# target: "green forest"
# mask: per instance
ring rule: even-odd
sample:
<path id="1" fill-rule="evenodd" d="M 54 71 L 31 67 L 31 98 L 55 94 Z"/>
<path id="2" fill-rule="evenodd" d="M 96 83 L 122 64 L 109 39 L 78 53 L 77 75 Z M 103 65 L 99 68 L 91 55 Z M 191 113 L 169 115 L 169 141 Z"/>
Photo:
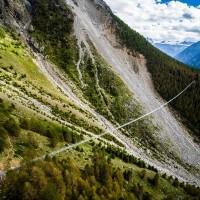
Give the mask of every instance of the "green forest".
<path id="1" fill-rule="evenodd" d="M 91 160 L 91 164 L 87 164 L 82 169 L 70 156 L 64 159 L 54 158 L 47 157 L 44 161 L 40 161 L 30 165 L 28 164 L 18 170 L 8 172 L 8 173 L 0 191 L 0 199 L 11 200 L 72 200 L 96 200 L 105 199 L 112 200 L 116 199 L 125 200 L 150 200 L 159 199 L 161 198 L 156 196 L 161 193 L 163 194 L 163 200 L 175 200 L 179 199 L 188 200 L 197 200 L 200 194 L 199 189 L 189 185 L 181 184 L 175 179 L 175 180 L 161 176 L 157 173 L 150 174 L 147 170 L 134 171 L 130 169 L 123 170 L 115 167 L 112 163 L 112 159 L 105 154 L 105 152 L 95 147 L 94 153 Z"/>
<path id="2" fill-rule="evenodd" d="M 39 1 L 34 1 L 32 14 L 33 18 L 32 23 L 34 29 L 29 31 L 31 37 L 35 39 L 39 46 L 35 51 L 40 51 L 50 59 L 54 63 L 58 66 L 64 69 L 65 71 L 72 80 L 76 82 L 78 81 L 77 78 L 78 77 L 76 69 L 74 66 L 74 64 L 78 58 L 78 54 L 75 37 L 73 35 L 73 26 L 74 18 L 73 14 L 63 0 L 55 0 L 57 1 L 49 0 L 45 0 Z"/>

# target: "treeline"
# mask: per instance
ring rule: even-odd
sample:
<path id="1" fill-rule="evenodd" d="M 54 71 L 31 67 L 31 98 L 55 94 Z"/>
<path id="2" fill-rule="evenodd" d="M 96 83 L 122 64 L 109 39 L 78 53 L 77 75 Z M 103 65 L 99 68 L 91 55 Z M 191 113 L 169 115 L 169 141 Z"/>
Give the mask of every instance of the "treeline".
<path id="1" fill-rule="evenodd" d="M 94 151 L 92 158 L 92 164 L 88 164 L 82 169 L 78 166 L 76 162 L 69 157 L 63 160 L 53 158 L 46 158 L 46 160 L 25 166 L 17 171 L 10 171 L 3 182 L 0 193 L 0 199 L 9 200 L 76 200 L 95 200 L 106 199 L 111 200 L 115 199 L 134 200 L 153 200 L 154 198 L 152 191 L 159 191 L 160 193 L 162 179 L 158 173 L 150 177 L 144 169 L 136 175 L 134 171 L 130 169 L 123 170 L 119 168 L 114 168 L 111 159 L 107 158 L 103 151 Z M 198 199 L 199 192 L 197 187 L 189 186 L 181 189 L 179 185 L 174 185 L 171 189 L 171 194 L 176 194 L 174 197 L 166 191 L 164 199 L 177 199 L 177 197 L 183 199 Z M 138 181 L 136 177 L 138 177 L 141 184 Z"/>
<path id="2" fill-rule="evenodd" d="M 134 164 L 141 168 L 145 168 L 151 170 L 155 172 L 158 172 L 158 170 L 152 166 L 148 165 L 142 160 L 133 156 L 133 155 L 128 154 L 127 152 L 123 150 L 113 146 L 112 145 L 104 146 L 100 143 L 99 143 L 97 147 L 97 148 L 102 150 L 103 151 L 104 151 L 110 155 L 112 159 L 117 158 L 118 158 L 126 163 Z"/>
<path id="3" fill-rule="evenodd" d="M 33 118 L 27 119 L 29 118 L 22 118 L 24 119 L 20 119 L 20 127 L 26 130 L 29 130 L 39 134 L 48 138 L 49 138 L 51 147 L 55 147 L 56 146 L 58 142 L 75 143 L 76 143 L 83 139 L 82 135 L 80 135 L 74 130 L 68 127 L 66 127 L 52 123 L 46 120 L 44 120 L 37 118 Z"/>
<path id="4" fill-rule="evenodd" d="M 171 104 L 181 115 L 184 123 L 188 125 L 200 140 L 200 85 L 200 72 L 196 70 L 192 69 L 185 65 L 177 61 L 158 50 L 154 47 L 142 36 L 138 33 L 134 31 L 127 25 L 117 17 L 113 14 L 113 23 L 117 29 L 116 33 L 117 33 L 122 45 L 125 45 L 127 47 L 135 54 L 139 53 L 144 55 L 147 61 L 147 66 L 150 73 L 151 73 L 155 88 L 164 99 L 168 100 L 177 94 L 183 89 L 190 83 L 196 79 L 196 82 L 187 92 Z"/>
<path id="5" fill-rule="evenodd" d="M 15 105 L 7 102 L 0 99 L 0 152 L 3 152 L 9 145 L 9 143 L 8 136 L 12 138 L 16 138 L 19 136 L 22 129 L 27 131 L 31 131 L 39 134 L 48 138 L 50 142 L 50 147 L 54 147 L 56 146 L 58 142 L 75 143 L 76 143 L 83 139 L 81 134 L 80 136 L 75 130 L 74 130 L 68 127 L 62 126 L 52 122 L 42 119 L 34 117 L 27 118 L 23 118 L 20 116 L 15 115 L 17 114 L 12 114 L 16 111 L 15 109 Z"/>
<path id="6" fill-rule="evenodd" d="M 191 195 L 198 196 L 200 191 L 198 187 L 192 186 L 183 182 L 181 182 L 176 178 L 171 177 L 173 176 L 167 176 L 166 172 L 161 175 L 159 174 L 157 169 L 153 166 L 147 164 L 142 160 L 134 156 L 129 154 L 125 151 L 121 149 L 115 147 L 111 145 L 109 145 L 105 146 L 100 143 L 99 144 L 95 146 L 95 148 L 107 153 L 110 157 L 112 159 L 118 158 L 126 163 L 137 165 L 138 167 L 143 168 L 143 170 L 140 175 L 141 178 L 144 179 L 146 175 L 146 171 L 148 170 L 153 171 L 156 173 L 155 177 L 152 179 L 148 179 L 148 182 L 153 183 L 151 184 L 157 185 L 158 183 L 159 177 L 161 177 L 164 179 L 168 180 L 172 185 L 176 187 L 180 187 L 184 189 L 187 193 Z M 130 171 L 126 171 L 123 173 L 128 174 L 130 173 Z"/>

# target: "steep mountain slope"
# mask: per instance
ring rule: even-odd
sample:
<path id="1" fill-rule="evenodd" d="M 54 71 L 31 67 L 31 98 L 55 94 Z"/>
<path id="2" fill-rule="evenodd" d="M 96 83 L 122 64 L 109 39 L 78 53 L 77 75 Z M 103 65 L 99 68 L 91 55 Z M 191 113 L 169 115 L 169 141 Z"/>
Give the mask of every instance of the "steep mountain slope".
<path id="1" fill-rule="evenodd" d="M 116 16 L 115 18 L 118 24 L 118 31 L 120 40 L 124 42 L 128 48 L 135 52 L 139 52 L 146 56 L 147 62 L 147 66 L 150 73 L 151 73 L 155 88 L 160 94 L 164 99 L 169 99 L 172 94 L 176 94 L 185 84 L 189 83 L 194 80 L 196 80 L 196 84 L 194 85 L 192 90 L 190 90 L 187 96 L 185 95 L 178 99 L 177 101 L 173 102 L 172 106 L 177 110 L 178 110 L 182 117 L 184 124 L 191 128 L 198 138 L 199 136 L 199 125 L 200 127 L 199 118 L 199 95 L 200 91 L 199 90 L 199 71 L 195 70 L 191 70 L 186 66 L 176 61 L 157 50 L 140 35 L 132 30 L 125 24 L 119 19 Z"/>
<path id="2" fill-rule="evenodd" d="M 30 107 L 33 103 L 33 106 L 36 112 L 41 112 L 52 119 L 56 120 L 63 125 L 69 126 L 79 130 L 80 132 L 80 128 L 76 126 L 81 124 L 82 128 L 81 132 L 85 133 L 90 136 L 95 135 L 87 131 L 90 130 L 94 133 L 99 133 L 102 128 L 107 131 L 111 130 L 111 135 L 113 131 L 113 125 L 87 105 L 78 98 L 76 96 L 68 85 L 71 82 L 66 77 L 66 71 L 62 73 L 51 64 L 48 63 L 41 54 L 37 53 L 40 51 L 39 44 L 33 40 L 28 38 L 28 42 L 35 52 L 31 52 L 35 55 L 35 63 L 39 65 L 39 69 L 46 75 L 41 77 L 34 74 L 39 73 L 36 65 L 33 65 L 32 69 L 29 71 L 31 64 L 23 59 L 20 58 L 21 53 L 23 56 L 22 49 L 25 55 L 25 50 L 20 48 L 18 53 L 18 47 L 15 47 L 14 43 L 18 43 L 18 41 L 12 40 L 10 36 L 6 34 L 6 37 L 2 37 L 2 46 L 5 46 L 7 48 L 2 49 L 2 55 L 1 59 L 2 63 L 2 80 L 1 85 L 3 92 L 6 96 L 8 95 L 9 86 L 12 82 L 14 79 L 14 75 L 11 80 L 10 76 L 8 78 L 11 82 L 6 82 L 5 75 L 7 71 L 11 70 L 12 72 L 10 75 L 21 72 L 25 73 L 24 77 L 28 78 L 21 83 L 23 87 L 19 96 L 15 95 L 16 97 L 15 101 L 22 103 L 21 99 L 24 95 L 24 99 L 23 106 L 27 103 L 26 99 L 30 100 Z M 63 100 L 63 95 L 59 93 L 61 92 L 56 90 L 54 94 L 58 97 L 61 95 L 62 99 L 60 99 L 57 103 L 53 101 L 54 96 L 52 94 L 48 95 L 51 97 L 48 102 L 45 98 L 44 100 L 45 94 L 51 87 L 51 85 L 56 85 L 66 95 L 67 95 L 72 102 L 66 101 L 68 98 L 64 97 L 65 100 Z M 128 95 L 129 91 L 125 88 L 122 82 L 110 69 L 105 66 L 104 69 L 106 69 L 110 75 L 115 79 L 112 82 L 112 87 L 117 84 L 115 91 L 117 94 L 119 89 L 121 88 L 122 92 Z M 43 93 L 40 95 L 40 91 L 35 94 L 30 93 L 23 94 L 24 90 L 30 90 L 29 86 L 30 87 L 35 87 L 35 84 L 32 86 L 26 84 L 26 80 L 34 81 L 37 76 L 37 81 L 36 86 L 43 88 Z M 6 14 L 5 23 L 14 26 L 20 32 L 24 26 L 23 20 L 16 22 L 14 17 Z M 10 13 L 15 12 L 22 14 L 21 18 L 25 17 L 26 19 L 27 15 L 23 16 L 24 10 L 17 11 L 11 7 L 8 6 L 6 10 Z M 35 2 L 35 8 L 39 9 L 45 9 L 43 2 Z M 136 106 L 133 113 L 135 117 L 141 113 Z M 70 110 L 75 106 L 81 108 L 80 112 Z M 46 38 L 42 38 L 51 42 L 51 38 L 54 34 L 52 33 Z M 68 76 L 75 76 L 76 72 L 72 73 L 69 71 L 67 71 Z M 115 142 L 123 139 L 123 134 L 121 139 L 118 135 Z M 53 22 L 49 19 L 44 23 L 49 22 L 48 27 Z M 94 121 L 95 119 L 99 121 L 100 128 Z M 24 34 L 24 29 L 21 37 L 25 38 L 28 36 Z M 69 56 L 67 61 L 73 60 L 73 56 Z M 52 12 L 60 17 L 61 17 L 57 9 L 57 13 Z M 60 47 L 57 56 L 63 50 Z M 66 19 L 65 17 L 65 22 L 68 23 L 68 14 Z M 60 57 L 58 65 L 63 61 Z M 83 117 L 85 121 L 77 119 L 78 118 Z M 15 92 L 15 87 L 22 87 L 14 85 L 13 89 Z M 23 7 L 23 5 L 19 4 L 21 6 L 16 6 L 16 8 Z M 69 20 L 71 21 L 72 16 L 69 15 Z M 62 4 L 62 10 L 65 6 L 65 4 Z M 88 124 L 87 119 L 89 117 L 89 121 L 90 125 Z M 55 45 L 55 43 L 50 43 L 49 45 Z M 66 8 L 68 12 L 71 13 L 69 9 Z M 48 11 L 42 12 L 44 15 Z M 52 48 L 52 50 L 57 50 L 57 48 Z M 130 101 L 130 97 L 128 96 L 128 101 Z M 67 38 L 70 37 L 68 32 Z M 29 59 L 32 64 L 30 55 Z M 12 71 L 13 67 L 16 72 Z M 39 93 L 39 97 L 35 96 Z M 112 137 L 108 139 L 114 140 Z M 67 53 L 69 52 L 65 52 L 64 57 Z M 121 113 L 125 112 L 123 109 Z M 109 87 L 111 86 L 108 81 Z M 39 32 L 42 32 L 41 28 Z M 121 99 L 121 103 L 124 101 Z M 135 149 L 136 153 L 137 151 L 136 147 Z M 70 50 L 68 45 L 68 50 Z M 29 95 L 32 97 L 30 99 Z M 84 130 L 85 128 L 89 130 L 85 130 Z M 118 142 L 117 144 L 122 144 Z M 58 25 L 59 26 L 60 22 L 60 20 Z M 4 52 L 8 52 L 5 54 Z M 72 67 L 76 67 L 75 65 Z M 91 119 L 91 115 L 93 116 Z M 70 123 L 74 123 L 74 125 Z M 13 5 L 12 3 L 9 4 Z M 72 69 L 73 70 L 77 68 Z"/>
<path id="3" fill-rule="evenodd" d="M 117 19 L 103 1 L 93 1 L 89 0 L 75 1 L 47 0 L 15 1 L 1 1 L 2 24 L 13 31 L 6 31 L 2 29 L 1 46 L 1 83 L 2 113 L 7 113 L 8 101 L 17 105 L 10 117 L 18 130 L 19 135 L 13 136 L 6 133 L 2 141 L 6 143 L 8 134 L 8 142 L 5 149 L 1 155 L 5 162 L 0 162 L 1 169 L 17 166 L 20 160 L 33 158 L 78 141 L 92 137 L 108 130 L 110 134 L 103 138 L 97 140 L 93 143 L 85 146 L 83 152 L 79 149 L 71 154 L 76 158 L 77 163 L 87 163 L 96 143 L 102 142 L 102 147 L 109 155 L 113 154 L 129 162 L 131 160 L 144 167 L 143 161 L 138 161 L 135 157 L 144 160 L 147 165 L 157 169 L 161 172 L 191 183 L 199 184 L 199 147 L 194 143 L 185 128 L 174 116 L 170 109 L 166 108 L 149 119 L 142 120 L 119 131 L 114 131 L 115 127 L 139 116 L 158 107 L 164 102 L 155 91 L 150 75 L 147 70 L 149 59 L 145 53 L 126 47 L 126 41 L 119 35 L 119 31 L 125 25 Z M 41 142 L 34 153 L 29 146 L 29 132 L 37 136 L 36 141 L 31 139 L 30 143 L 37 146 Z M 168 94 L 171 98 L 187 85 L 182 84 L 176 90 Z M 6 120 L 1 123 L 3 130 L 7 127 Z M 7 183 L 12 183 L 12 173 Z M 24 180 L 23 174 L 17 178 Z M 20 36 L 14 35 L 15 30 Z M 19 183 L 15 181 L 14 187 Z M 105 165 L 106 170 L 109 165 Z M 119 166 L 118 162 L 115 167 Z"/>
<path id="4" fill-rule="evenodd" d="M 153 45 L 157 48 L 161 50 L 163 52 L 172 57 L 175 57 L 184 50 L 190 46 L 190 45 L 187 44 L 189 43 L 179 43 L 175 44 L 159 43 L 154 43 Z"/>
<path id="5" fill-rule="evenodd" d="M 200 42 L 197 42 L 178 54 L 175 58 L 182 62 L 196 68 L 200 68 Z"/>
<path id="6" fill-rule="evenodd" d="M 142 55 L 135 53 L 135 55 L 129 51 L 125 48 L 121 48 L 121 45 L 115 35 L 116 31 L 115 26 L 112 26 L 113 21 L 110 15 L 110 11 L 106 5 L 101 2 L 97 2 L 92 8 L 90 1 L 83 1 L 79 3 L 79 7 L 75 6 L 71 3 L 75 8 L 74 9 L 77 16 L 77 21 L 82 22 L 77 27 L 81 27 L 82 23 L 82 28 L 79 28 L 80 35 L 84 35 L 84 31 L 90 37 L 92 41 L 96 46 L 98 50 L 106 60 L 106 61 L 110 63 L 115 70 L 122 78 L 129 87 L 130 90 L 132 90 L 147 111 L 152 110 L 158 105 L 162 103 L 154 97 L 156 96 L 148 73 L 145 66 L 145 59 Z M 190 146 L 192 151 L 195 150 L 198 156 L 198 151 L 189 138 L 185 139 L 189 136 L 183 137 L 183 132 L 187 135 L 185 131 L 169 111 L 170 110 L 164 110 L 157 113 L 157 122 L 161 125 L 163 129 L 161 132 L 161 138 L 170 139 L 184 155 L 187 156 L 190 150 L 186 149 Z M 188 145 L 184 146 L 182 150 L 180 150 L 181 146 L 181 139 L 183 142 L 182 144 L 188 143 Z M 192 152 L 191 155 L 195 156 Z M 187 157 L 186 160 L 191 158 Z M 165 119 L 169 119 L 166 121 Z"/>

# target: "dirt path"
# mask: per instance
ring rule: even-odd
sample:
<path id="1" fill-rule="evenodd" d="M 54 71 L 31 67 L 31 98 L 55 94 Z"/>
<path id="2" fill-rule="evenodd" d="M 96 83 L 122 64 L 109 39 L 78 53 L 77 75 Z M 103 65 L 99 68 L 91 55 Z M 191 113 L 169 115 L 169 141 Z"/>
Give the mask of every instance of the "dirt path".
<path id="1" fill-rule="evenodd" d="M 83 60 L 85 53 L 85 52 L 81 45 L 81 40 L 78 39 L 78 43 L 77 41 L 78 45 L 79 51 L 79 59 L 76 65 L 77 66 L 77 70 L 79 75 L 79 79 L 81 84 L 81 86 L 83 89 L 85 85 L 83 81 L 82 73 L 80 67 L 81 63 Z"/>

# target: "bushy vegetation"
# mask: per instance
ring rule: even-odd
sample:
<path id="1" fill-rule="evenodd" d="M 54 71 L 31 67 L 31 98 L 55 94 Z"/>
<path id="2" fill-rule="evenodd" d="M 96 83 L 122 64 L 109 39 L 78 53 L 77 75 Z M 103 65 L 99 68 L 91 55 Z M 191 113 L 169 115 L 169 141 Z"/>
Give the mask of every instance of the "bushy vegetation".
<path id="1" fill-rule="evenodd" d="M 23 118 L 22 120 L 21 118 L 20 124 L 21 128 L 26 129 L 24 130 L 29 130 L 42 135 L 43 136 L 45 136 L 50 139 L 52 147 L 54 147 L 56 146 L 58 142 L 64 141 L 67 143 L 75 143 L 81 140 L 83 138 L 77 134 L 75 130 L 73 130 L 70 128 L 58 125 L 54 123 L 50 123 L 49 121 L 40 119 L 38 118 L 34 118 L 26 119 L 28 118 Z"/>
<path id="2" fill-rule="evenodd" d="M 83 139 L 81 135 L 80 135 L 74 130 L 68 127 L 62 126 L 57 124 L 38 117 L 25 118 L 21 116 L 16 115 L 15 112 L 15 107 L 14 105 L 0 99 L 0 148 L 0 152 L 3 152 L 9 145 L 8 141 L 8 136 L 11 137 L 15 137 L 15 138 L 19 137 L 21 130 L 30 131 L 39 134 L 48 138 L 50 142 L 50 147 L 54 147 L 60 142 L 72 143 L 76 143 Z"/>
<path id="3" fill-rule="evenodd" d="M 15 105 L 4 102 L 1 98 L 0 101 L 0 153 L 4 151 L 4 149 L 8 147 L 9 146 L 9 142 L 8 137 L 11 136 L 18 136 L 20 131 L 19 123 L 15 117 L 11 115 L 12 112 L 14 108 L 14 106 Z"/>
<path id="4" fill-rule="evenodd" d="M 77 58 L 77 53 L 75 39 L 72 34 L 73 28 L 73 19 L 74 21 L 73 15 L 71 11 L 63 0 L 37 0 L 33 2 L 32 22 L 34 30 L 29 32 L 34 39 L 35 37 L 36 43 L 40 45 L 37 50 L 42 51 L 40 50 L 44 48 L 43 53 L 48 56 L 51 61 L 66 71 L 70 78 L 76 80 L 77 71 L 74 67 L 74 62 Z"/>
<path id="5" fill-rule="evenodd" d="M 63 160 L 46 158 L 46 160 L 25 166 L 17 171 L 12 171 L 8 173 L 5 180 L 4 180 L 0 194 L 0 199 L 11 200 L 58 200 L 70 199 L 85 200 L 93 199 L 96 200 L 104 199 L 145 200 L 153 200 L 158 199 L 154 193 L 163 193 L 163 199 L 193 199 L 197 199 L 199 194 L 198 189 L 192 186 L 185 186 L 181 188 L 180 186 L 170 186 L 170 182 L 164 181 L 157 173 L 151 177 L 148 172 L 144 171 L 137 173 L 130 169 L 123 170 L 119 168 L 114 168 L 111 159 L 107 158 L 103 152 L 96 150 L 92 158 L 92 164 L 88 164 L 82 169 L 78 166 L 76 162 L 69 157 Z M 174 196 L 170 197 L 169 188 Z M 165 182 L 165 187 L 161 186 Z"/>
<path id="6" fill-rule="evenodd" d="M 97 68 L 95 64 L 92 60 L 88 54 L 86 54 L 84 58 L 84 63 L 82 63 L 81 68 L 82 73 L 83 77 L 83 81 L 85 85 L 86 86 L 82 89 L 84 94 L 85 98 L 89 100 L 90 103 L 94 106 L 97 111 L 111 120 L 112 120 L 111 112 L 110 114 L 106 104 L 106 100 L 103 96 L 102 92 L 103 92 L 99 87 L 98 82 L 98 73 Z"/>
<path id="7" fill-rule="evenodd" d="M 140 109 L 134 101 L 133 96 L 127 88 L 123 82 L 113 71 L 97 53 L 93 46 L 94 63 L 88 54 L 85 56 L 84 61 L 81 67 L 82 72 L 83 76 L 83 81 L 86 85 L 83 90 L 85 97 L 90 101 L 97 111 L 105 116 L 110 120 L 114 120 L 120 123 L 126 122 L 128 119 L 136 117 L 140 113 Z"/>
<path id="8" fill-rule="evenodd" d="M 103 131 L 99 128 L 91 125 L 90 122 L 84 119 L 79 118 L 75 113 L 74 115 L 71 111 L 67 111 L 63 110 L 57 108 L 59 107 L 54 107 L 52 108 L 53 114 L 55 114 L 57 116 L 62 118 L 62 119 L 67 121 L 80 127 L 93 133 L 98 134 L 102 132 Z"/>
<path id="9" fill-rule="evenodd" d="M 193 131 L 196 135 L 200 138 L 200 101 L 200 72 L 193 70 L 181 63 L 171 58 L 155 48 L 143 37 L 138 33 L 134 31 L 127 25 L 117 17 L 113 15 L 113 19 L 117 29 L 116 33 L 117 33 L 123 47 L 123 44 L 130 49 L 134 54 L 140 53 L 144 55 L 147 61 L 147 65 L 148 69 L 152 76 L 153 81 L 156 89 L 159 93 L 164 99 L 168 100 L 177 94 L 190 83 L 194 80 L 197 82 L 183 95 L 171 104 L 181 115 L 183 120 Z"/>
<path id="10" fill-rule="evenodd" d="M 1 26 L 0 28 L 0 39 L 1 39 L 5 38 L 5 34 L 6 35 L 4 30 Z"/>
<path id="11" fill-rule="evenodd" d="M 78 126 L 83 127 L 88 130 L 100 133 L 99 129 L 85 122 L 85 119 L 81 118 L 77 115 L 68 110 L 68 107 L 72 107 L 72 110 L 78 109 L 70 105 L 66 100 L 65 96 L 50 83 L 43 73 L 42 74 L 38 68 L 34 63 L 31 56 L 28 52 L 26 48 L 15 34 L 15 32 L 6 31 L 4 27 L 0 27 L 5 37 L 0 38 L 0 80 L 7 84 L 7 85 L 12 86 L 26 95 L 48 106 L 52 109 L 54 114 L 60 114 L 59 118 L 63 117 L 58 109 L 57 104 L 62 107 L 63 103 L 65 107 L 63 112 L 61 112 L 65 114 L 65 120 L 69 122 Z M 56 133 L 48 139 L 50 139 L 52 144 L 56 144 L 59 140 L 63 142 L 63 137 L 58 135 L 63 135 L 62 131 L 70 133 L 73 141 L 80 141 L 78 137 L 75 130 L 68 128 L 64 127 L 56 126 L 48 121 L 41 120 L 36 118 L 26 119 L 20 120 L 20 116 L 15 117 L 7 122 L 5 126 L 10 129 L 10 134 L 16 134 L 11 130 L 13 123 L 17 122 L 24 123 L 24 121 L 30 121 L 29 124 L 30 128 L 25 126 L 26 130 L 35 131 L 32 127 L 36 127 L 39 129 L 45 127 L 45 131 L 36 130 L 36 132 L 40 134 L 45 136 L 50 135 L 52 131 Z M 24 106 L 31 108 L 40 113 L 44 110 L 39 110 L 29 104 Z M 5 137 L 2 131 L 2 137 L 5 138 L 1 140 L 2 144 L 7 141 Z M 24 96 L 18 93 L 19 97 Z M 23 123 L 20 127 L 23 129 Z M 3 89 L 0 91 L 4 93 Z M 13 94 L 12 99 L 15 98 Z M 63 129 L 69 129 L 67 131 Z M 56 101 L 56 105 L 54 104 Z M 46 133 L 49 131 L 50 133 Z"/>
<path id="12" fill-rule="evenodd" d="M 97 147 L 104 151 L 108 153 L 112 158 L 116 158 L 116 157 L 122 160 L 126 163 L 134 164 L 142 168 L 147 168 L 153 171 L 158 172 L 158 170 L 152 166 L 145 164 L 145 162 L 140 159 L 137 158 L 131 155 L 130 155 L 126 152 L 125 151 L 113 146 L 109 146 L 105 147 L 100 145 L 101 146 Z"/>
<path id="13" fill-rule="evenodd" d="M 90 48 L 91 48 L 93 55 L 93 61 L 89 54 L 85 54 L 85 56 L 80 68 L 83 77 L 83 81 L 85 85 L 82 89 L 83 93 L 85 97 L 94 107 L 97 111 L 104 116 L 109 120 L 115 123 L 123 124 L 142 115 L 142 109 L 139 104 L 134 98 L 134 96 L 129 90 L 120 78 L 96 51 L 95 47 L 91 44 Z M 157 129 L 151 124 L 150 120 L 146 119 L 139 122 L 140 123 L 135 123 L 125 128 L 128 132 L 129 136 L 135 137 L 140 139 L 141 144 L 146 147 L 152 148 L 159 148 L 158 141 L 154 141 L 154 135 Z"/>

